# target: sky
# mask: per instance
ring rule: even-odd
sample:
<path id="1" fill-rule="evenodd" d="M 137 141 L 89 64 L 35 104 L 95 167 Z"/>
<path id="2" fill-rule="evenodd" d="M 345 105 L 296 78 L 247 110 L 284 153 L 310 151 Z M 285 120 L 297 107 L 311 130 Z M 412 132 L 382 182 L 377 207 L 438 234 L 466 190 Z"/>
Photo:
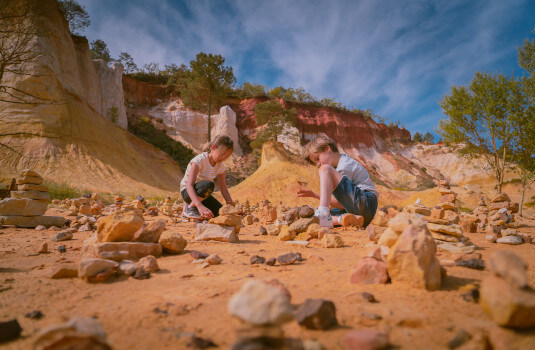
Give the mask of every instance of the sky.
<path id="1" fill-rule="evenodd" d="M 412 133 L 434 132 L 440 119 L 446 118 L 438 102 L 451 92 L 451 87 L 457 85 L 467 86 L 476 72 L 499 73 L 519 76 L 524 74 L 517 61 L 517 49 L 524 41 L 535 37 L 535 0 L 438 0 L 434 1 L 406 0 L 188 0 L 77 0 L 90 15 L 91 24 L 83 33 L 90 42 L 99 38 L 106 42 L 112 57 L 117 58 L 121 52 L 128 52 L 139 67 L 150 62 L 158 63 L 162 69 L 167 64 L 187 65 L 200 52 L 223 55 L 226 65 L 232 67 L 238 84 L 245 82 L 256 83 L 272 88 L 278 86 L 297 88 L 301 87 L 318 99 L 329 97 L 349 107 L 368 109 L 392 122 L 398 122 Z"/>

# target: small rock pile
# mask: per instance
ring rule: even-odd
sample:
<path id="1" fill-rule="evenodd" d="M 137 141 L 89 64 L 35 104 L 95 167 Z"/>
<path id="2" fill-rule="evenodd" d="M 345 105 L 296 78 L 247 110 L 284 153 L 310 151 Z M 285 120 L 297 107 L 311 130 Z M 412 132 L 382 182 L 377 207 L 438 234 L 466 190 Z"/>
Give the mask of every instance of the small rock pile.
<path id="1" fill-rule="evenodd" d="M 518 203 L 511 203 L 511 202 L 507 194 L 501 193 L 492 200 L 488 208 L 488 214 L 487 218 L 488 222 L 485 228 L 487 242 L 517 245 L 524 243 L 532 243 L 531 235 L 518 233 L 514 228 L 515 226 L 516 228 L 514 214 L 517 213 L 519 208 Z M 473 214 L 477 213 L 482 216 L 483 216 L 477 207 Z"/>
<path id="2" fill-rule="evenodd" d="M 69 209 L 67 216 L 77 216 L 78 214 L 82 214 L 88 216 L 96 216 L 102 213 L 103 209 L 103 205 L 97 193 L 88 193 L 79 198 L 65 199 L 60 201 L 55 199 L 52 203 L 57 205 L 61 208 Z"/>
<path id="3" fill-rule="evenodd" d="M 33 170 L 27 169 L 22 171 L 17 183 L 18 191 L 11 191 L 11 197 L 0 201 L 0 225 L 12 225 L 17 227 L 34 228 L 40 225 L 47 227 L 56 226 L 60 227 L 64 225 L 65 221 L 64 217 L 54 216 L 43 216 L 47 209 L 50 198 L 47 187 L 43 185 L 43 178 Z"/>
<path id="4" fill-rule="evenodd" d="M 242 217 L 237 209 L 232 205 L 228 204 L 219 209 L 219 216 L 210 219 L 209 222 L 203 222 L 196 225 L 196 233 L 195 240 L 202 241 L 209 241 L 211 240 L 232 243 L 236 243 L 240 241 L 238 235 L 242 225 Z"/>
<path id="5" fill-rule="evenodd" d="M 387 283 L 389 278 L 394 283 L 402 283 L 412 287 L 430 290 L 436 290 L 441 286 L 442 276 L 446 271 L 441 269 L 438 259 L 435 255 L 436 251 L 436 243 L 428 229 L 428 223 L 414 214 L 401 212 L 389 221 L 385 229 L 378 239 L 379 247 L 371 251 L 367 256 L 360 260 L 357 266 L 351 273 L 351 282 L 360 284 L 379 283 Z"/>
<path id="6" fill-rule="evenodd" d="M 148 278 L 152 272 L 158 270 L 157 262 L 155 256 L 160 256 L 163 251 L 172 254 L 182 253 L 188 242 L 177 232 L 165 231 L 166 225 L 164 220 L 145 222 L 143 216 L 133 209 L 123 209 L 102 217 L 97 222 L 97 232 L 88 239 L 84 241 L 82 250 L 88 258 L 83 259 L 80 263 L 78 269 L 78 276 L 90 282 L 103 282 L 109 277 L 117 273 L 140 279 Z M 137 264 L 132 261 L 141 258 Z"/>

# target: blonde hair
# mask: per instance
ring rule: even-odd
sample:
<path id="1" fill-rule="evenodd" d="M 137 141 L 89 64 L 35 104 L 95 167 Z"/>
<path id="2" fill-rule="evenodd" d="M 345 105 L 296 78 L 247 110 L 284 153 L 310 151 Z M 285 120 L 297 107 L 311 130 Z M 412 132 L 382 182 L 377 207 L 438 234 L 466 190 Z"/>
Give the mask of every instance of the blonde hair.
<path id="1" fill-rule="evenodd" d="M 216 146 L 216 148 L 221 149 L 221 148 L 233 150 L 233 141 L 229 136 L 225 135 L 218 135 L 209 143 L 203 148 L 203 152 L 210 152 L 212 148 L 212 146 Z"/>
<path id="2" fill-rule="evenodd" d="M 334 140 L 333 140 L 324 133 L 320 133 L 311 141 L 303 148 L 302 158 L 306 160 L 310 160 L 309 158 L 310 154 L 315 153 L 320 153 L 325 151 L 329 148 L 334 152 L 339 152 L 338 148 Z"/>

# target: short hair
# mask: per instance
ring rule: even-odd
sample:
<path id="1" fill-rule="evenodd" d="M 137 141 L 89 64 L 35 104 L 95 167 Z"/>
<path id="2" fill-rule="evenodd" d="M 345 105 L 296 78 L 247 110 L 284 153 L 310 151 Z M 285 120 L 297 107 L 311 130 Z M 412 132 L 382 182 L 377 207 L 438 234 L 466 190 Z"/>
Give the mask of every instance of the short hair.
<path id="1" fill-rule="evenodd" d="M 218 135 L 202 150 L 210 152 L 212 146 L 216 146 L 216 148 L 221 149 L 221 148 L 233 150 L 233 141 L 229 136 L 225 135 Z"/>
<path id="2" fill-rule="evenodd" d="M 303 147 L 302 159 L 308 160 L 311 153 L 320 153 L 325 151 L 329 148 L 334 152 L 339 152 L 338 148 L 334 140 L 333 140 L 324 133 L 320 133 L 311 141 Z"/>

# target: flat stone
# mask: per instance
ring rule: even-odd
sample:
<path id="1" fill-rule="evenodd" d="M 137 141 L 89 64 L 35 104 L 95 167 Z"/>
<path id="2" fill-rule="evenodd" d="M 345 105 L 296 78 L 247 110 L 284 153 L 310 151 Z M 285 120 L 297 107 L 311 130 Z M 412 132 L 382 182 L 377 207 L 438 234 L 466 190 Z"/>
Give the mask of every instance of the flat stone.
<path id="1" fill-rule="evenodd" d="M 507 237 L 502 237 L 497 239 L 496 242 L 499 243 L 505 244 L 516 245 L 522 244 L 524 243 L 522 238 L 517 236 L 505 236 Z"/>
<path id="2" fill-rule="evenodd" d="M 459 237 L 446 234 L 439 232 L 434 231 L 430 231 L 431 234 L 434 239 L 436 239 L 447 242 L 451 242 L 456 243 L 461 241 L 461 238 Z"/>
<path id="3" fill-rule="evenodd" d="M 175 232 L 168 231 L 164 231 L 160 236 L 159 241 L 158 241 L 162 246 L 164 252 L 174 254 L 178 254 L 184 251 L 184 250 L 187 245 L 187 240 L 182 237 L 179 233 Z"/>
<path id="4" fill-rule="evenodd" d="M 458 266 L 465 267 L 478 270 L 482 270 L 485 268 L 485 264 L 484 260 L 480 259 L 470 259 L 466 260 L 458 260 L 455 262 L 455 266 Z"/>
<path id="5" fill-rule="evenodd" d="M 315 223 L 315 224 L 319 224 L 319 218 L 315 216 L 311 216 L 313 217 L 302 218 L 297 220 L 290 225 L 290 229 L 296 234 L 298 234 L 307 230 L 309 226 Z"/>
<path id="6" fill-rule="evenodd" d="M 0 201 L 0 215 L 5 216 L 39 216 L 43 215 L 46 211 L 48 206 L 48 201 L 41 200 L 23 199 L 11 198 L 7 198 Z"/>
<path id="7" fill-rule="evenodd" d="M 157 243 L 162 233 L 166 227 L 166 222 L 160 219 L 160 220 L 153 221 L 146 223 L 139 229 L 135 233 L 132 239 L 132 241 L 151 243 Z"/>
<path id="8" fill-rule="evenodd" d="M 55 242 L 64 241 L 72 239 L 73 235 L 73 233 L 69 230 L 65 230 L 59 232 L 52 237 L 51 236 L 51 241 Z"/>
<path id="9" fill-rule="evenodd" d="M 290 265 L 303 260 L 301 254 L 302 253 L 287 253 L 277 257 L 277 261 L 282 265 Z"/>
<path id="10" fill-rule="evenodd" d="M 339 248 L 344 246 L 344 242 L 341 236 L 342 235 L 329 233 L 328 234 L 324 234 L 323 238 L 321 240 L 322 243 L 325 248 Z"/>
<path id="11" fill-rule="evenodd" d="M 446 251 L 457 254 L 470 254 L 474 252 L 476 247 L 473 245 L 458 245 L 450 243 L 443 243 L 438 245 L 437 246 L 437 251 Z"/>
<path id="12" fill-rule="evenodd" d="M 255 326 L 274 325 L 279 325 L 292 319 L 292 308 L 289 296 L 284 293 L 281 289 L 261 280 L 251 279 L 244 283 L 239 291 L 231 297 L 228 306 L 228 311 L 231 315 L 239 318 L 242 320 Z"/>
<path id="13" fill-rule="evenodd" d="M 113 274 L 116 271 L 119 264 L 117 262 L 105 259 L 91 258 L 85 258 L 80 261 L 78 268 L 78 277 L 85 279 L 90 280 L 100 274 L 107 274 L 108 271 L 112 271 Z"/>
<path id="14" fill-rule="evenodd" d="M 151 273 L 158 271 L 160 269 L 158 265 L 156 257 L 152 256 L 151 254 L 140 259 L 136 265 L 138 271 L 139 270 L 140 270 Z"/>
<path id="15" fill-rule="evenodd" d="M 123 260 L 128 259 L 129 255 L 128 251 L 111 251 L 106 252 L 103 252 L 99 253 L 98 258 L 111 260 L 119 262 Z"/>
<path id="16" fill-rule="evenodd" d="M 308 329 L 317 329 L 326 330 L 338 324 L 336 316 L 336 309 L 334 304 L 332 301 L 320 299 L 306 299 L 297 309 L 294 315 L 298 323 Z"/>
<path id="17" fill-rule="evenodd" d="M 230 226 L 235 228 L 236 233 L 239 233 L 241 227 L 242 221 L 242 217 L 239 215 L 228 214 L 224 215 L 220 215 L 209 220 L 209 224 L 213 224 L 225 226 Z"/>
<path id="18" fill-rule="evenodd" d="M 205 258 L 205 262 L 206 262 L 210 265 L 220 265 L 223 260 L 222 258 L 215 254 L 212 254 Z"/>
<path id="19" fill-rule="evenodd" d="M 48 192 L 48 188 L 45 186 L 41 184 L 20 184 L 22 185 L 18 185 L 18 190 L 21 191 L 33 190 L 43 192 Z"/>
<path id="20" fill-rule="evenodd" d="M 277 236 L 279 240 L 284 241 L 288 241 L 292 240 L 296 238 L 296 232 L 292 230 L 290 226 L 282 226 L 282 227 L 278 235 Z"/>
<path id="21" fill-rule="evenodd" d="M 190 252 L 190 256 L 194 258 L 195 259 L 204 259 L 208 257 L 209 255 L 209 254 L 202 252 L 193 250 L 193 251 Z"/>
<path id="22" fill-rule="evenodd" d="M 50 271 L 49 275 L 51 279 L 73 278 L 78 277 L 78 267 L 76 264 L 72 263 L 61 263 L 63 264 L 58 264 L 53 266 Z"/>
<path id="23" fill-rule="evenodd" d="M 44 180 L 43 179 L 41 176 L 31 176 L 27 175 L 22 177 L 17 180 L 17 184 L 21 185 L 24 184 L 33 184 L 38 185 L 42 184 Z"/>
<path id="24" fill-rule="evenodd" d="M 430 231 L 434 231 L 443 233 L 454 236 L 461 237 L 463 236 L 462 229 L 459 225 L 440 225 L 431 223 L 427 223 L 427 227 Z"/>
<path id="25" fill-rule="evenodd" d="M 442 225 L 447 225 L 450 223 L 449 220 L 434 218 L 432 216 L 428 216 L 426 217 L 422 217 L 423 220 L 429 223 L 432 223 Z"/>
<path id="26" fill-rule="evenodd" d="M 452 202 L 444 202 L 440 204 L 440 207 L 445 210 L 454 210 L 455 208 L 455 204 Z"/>
<path id="27" fill-rule="evenodd" d="M 106 252 L 127 251 L 128 253 L 127 259 L 138 259 L 148 255 L 160 256 L 162 252 L 162 247 L 160 244 L 156 243 L 128 242 L 105 242 L 101 243 L 88 241 L 86 240 L 83 244 L 82 251 L 86 254 L 92 256 L 97 257 Z"/>
<path id="28" fill-rule="evenodd" d="M 41 177 L 41 175 L 35 171 L 31 169 L 24 169 L 20 174 L 22 177 L 29 176 Z"/>
<path id="29" fill-rule="evenodd" d="M 195 236 L 195 240 L 200 241 L 209 241 L 211 240 L 223 242 L 235 243 L 239 242 L 239 238 L 235 231 L 235 228 L 230 226 L 224 226 L 212 224 L 207 224 L 205 225 L 196 225 L 199 226 L 204 226 L 204 230 L 199 235 L 199 233 Z"/>
<path id="30" fill-rule="evenodd" d="M 256 255 L 252 255 L 250 259 L 250 263 L 251 265 L 258 264 L 264 264 L 266 260 L 264 259 L 266 258 Z"/>
<path id="31" fill-rule="evenodd" d="M 126 211 L 117 211 L 107 216 L 101 217 L 97 222 L 97 240 L 100 242 L 128 242 L 132 240 L 137 231 L 141 228 L 144 223 L 143 217 L 133 210 Z"/>
<path id="32" fill-rule="evenodd" d="M 510 200 L 509 196 L 505 193 L 501 193 L 499 194 L 491 200 L 491 203 L 502 202 L 510 202 Z"/>
<path id="33" fill-rule="evenodd" d="M 49 192 L 45 192 L 32 190 L 27 190 L 29 191 L 13 191 L 10 193 L 11 197 L 21 199 L 28 199 L 41 200 L 50 201 L 50 196 Z"/>
<path id="34" fill-rule="evenodd" d="M 17 227 L 26 228 L 34 228 L 40 225 L 44 226 L 47 228 L 54 226 L 60 227 L 65 224 L 65 218 L 60 216 L 0 216 L 0 225 L 12 225 Z"/>
<path id="35" fill-rule="evenodd" d="M 88 318 L 76 317 L 63 324 L 49 326 L 44 329 L 38 334 L 33 346 L 33 350 L 56 349 L 63 349 L 67 348 L 72 349 L 112 350 L 106 341 L 107 335 L 101 323 L 97 320 L 93 318 Z"/>
<path id="36" fill-rule="evenodd" d="M 136 273 L 137 267 L 136 263 L 133 262 L 128 260 L 124 260 L 119 263 L 118 269 L 117 271 L 119 275 L 123 275 L 130 276 L 134 275 Z"/>
<path id="37" fill-rule="evenodd" d="M 359 262 L 356 268 L 351 271 L 350 282 L 356 284 L 382 284 L 387 283 L 388 280 L 387 267 L 386 263 L 371 257 L 363 257 Z"/>

